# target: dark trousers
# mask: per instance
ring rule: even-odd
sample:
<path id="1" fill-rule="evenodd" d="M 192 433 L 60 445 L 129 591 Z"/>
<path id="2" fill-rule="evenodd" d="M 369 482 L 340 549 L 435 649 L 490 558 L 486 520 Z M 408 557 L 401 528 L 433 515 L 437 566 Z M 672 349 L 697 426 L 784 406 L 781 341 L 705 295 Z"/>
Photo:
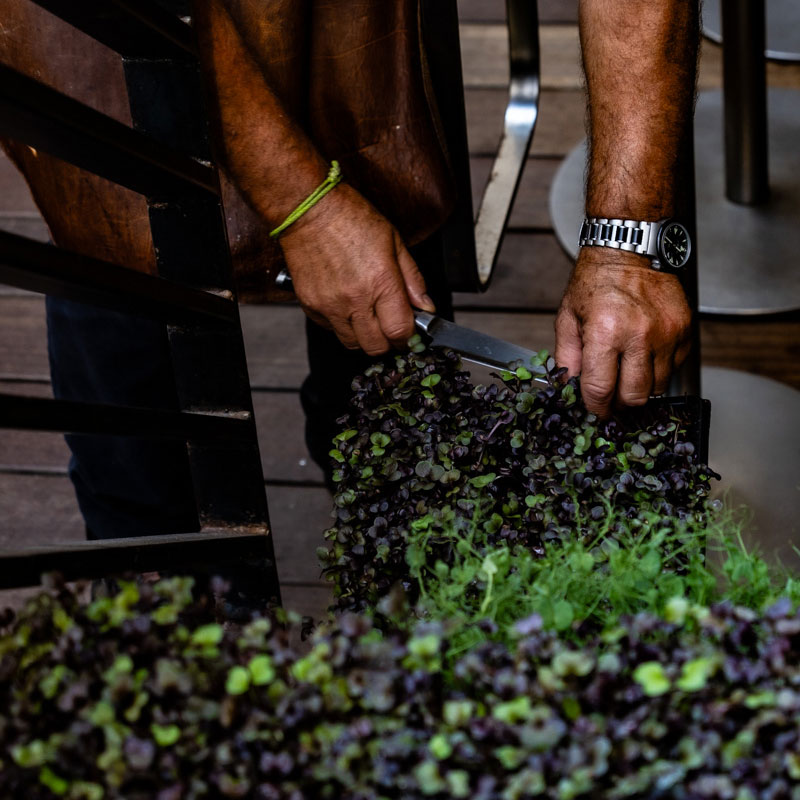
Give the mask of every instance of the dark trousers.
<path id="1" fill-rule="evenodd" d="M 165 325 L 52 297 L 47 299 L 48 342 L 53 390 L 58 399 L 169 409 L 178 408 Z M 90 538 L 108 538 L 199 530 L 186 448 L 184 444 L 117 436 L 66 435 L 71 454 L 69 471 Z M 346 412 L 352 378 L 375 360 L 358 351 L 346 350 L 331 332 L 307 322 L 309 373 L 301 388 L 301 399 L 306 415 L 306 440 L 309 451 L 328 476 L 330 469 L 328 452 L 337 429 L 336 419 Z M 413 250 L 440 315 L 452 317 L 452 302 L 441 269 L 437 237 Z"/>

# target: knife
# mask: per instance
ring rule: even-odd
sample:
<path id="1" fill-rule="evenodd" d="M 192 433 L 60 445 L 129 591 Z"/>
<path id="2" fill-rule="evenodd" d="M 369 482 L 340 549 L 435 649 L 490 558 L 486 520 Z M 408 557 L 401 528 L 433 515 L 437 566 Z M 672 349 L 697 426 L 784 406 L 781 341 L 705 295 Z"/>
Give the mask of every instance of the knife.
<path id="1" fill-rule="evenodd" d="M 513 362 L 520 362 L 524 366 L 529 367 L 536 352 L 486 334 L 456 324 L 425 311 L 414 310 L 416 329 L 430 339 L 431 346 L 447 347 L 459 353 L 463 359 L 476 364 L 492 368 L 507 369 Z M 294 292 L 291 277 L 286 270 L 281 270 L 275 281 L 276 287 L 285 291 Z"/>

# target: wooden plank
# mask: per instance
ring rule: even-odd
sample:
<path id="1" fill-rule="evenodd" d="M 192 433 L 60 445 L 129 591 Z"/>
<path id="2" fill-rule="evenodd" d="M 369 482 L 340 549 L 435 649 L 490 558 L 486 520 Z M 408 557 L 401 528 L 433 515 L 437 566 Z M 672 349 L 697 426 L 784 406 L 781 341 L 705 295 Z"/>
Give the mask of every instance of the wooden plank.
<path id="1" fill-rule="evenodd" d="M 700 69 L 698 84 L 698 89 L 718 89 L 722 87 L 722 46 L 703 38 L 701 49 Z M 766 65 L 767 77 L 767 82 L 770 87 L 800 89 L 800 63 L 768 61 Z"/>
<path id="2" fill-rule="evenodd" d="M 7 471 L 11 469 L 54 471 L 64 473 L 67 467 L 70 454 L 62 434 L 3 429 L 0 432 L 0 470 Z"/>
<path id="3" fill-rule="evenodd" d="M 561 91 L 545 91 L 540 96 L 540 114 L 534 135 L 531 151 L 532 156 L 564 157 L 584 137 L 584 123 L 585 105 L 583 92 L 579 90 Z M 495 156 L 502 131 L 504 115 L 507 103 L 507 93 L 505 89 L 466 89 L 465 96 L 468 136 L 470 154 L 474 156 Z"/>
<path id="4" fill-rule="evenodd" d="M 800 389 L 800 311 L 778 318 L 764 317 L 760 318 L 716 319 L 710 316 L 701 320 L 701 356 L 703 365 L 726 367 L 769 377 Z"/>
<path id="5" fill-rule="evenodd" d="M 3 474 L 0 478 L 0 518 L 4 522 L 0 528 L 0 548 L 14 548 L 84 540 L 84 523 L 77 505 L 72 485 L 67 477 L 26 476 Z"/>
<path id="6" fill-rule="evenodd" d="M 484 294 L 455 293 L 454 300 L 456 308 L 487 308 L 556 311 L 571 270 L 571 260 L 564 252 L 553 235 L 534 233 L 509 233 L 502 245 L 494 277 L 488 290 Z"/>
<path id="7" fill-rule="evenodd" d="M 0 297 L 0 376 L 9 375 L 24 375 L 30 377 L 49 377 L 49 366 L 47 356 L 47 349 L 44 298 L 36 295 Z"/>
<path id="8" fill-rule="evenodd" d="M 323 479 L 322 471 L 310 457 L 305 444 L 304 433 L 305 418 L 302 410 L 298 393 L 270 392 L 255 391 L 252 395 L 264 478 L 267 483 L 289 481 L 311 484 L 322 485 Z"/>
<path id="9" fill-rule="evenodd" d="M 326 615 L 327 608 L 333 603 L 333 593 L 331 585 L 282 583 L 281 588 L 282 602 L 285 609 L 310 617 L 316 621 L 322 620 Z"/>
<path id="10" fill-rule="evenodd" d="M 42 242 L 48 242 L 50 239 L 49 231 L 43 219 L 37 214 L 26 215 L 8 214 L 0 214 L 0 230 Z M 4 185 L 0 181 L 0 186 Z"/>
<path id="11" fill-rule="evenodd" d="M 84 540 L 84 524 L 77 505 L 72 485 L 67 477 L 53 477 L 0 474 L 0 517 L 3 521 L 0 531 L 0 548 L 14 549 L 26 546 L 51 545 L 60 542 L 75 542 Z M 324 544 L 323 531 L 331 526 L 331 495 L 323 488 L 268 487 L 271 522 L 279 571 L 282 581 L 307 584 L 322 584 L 315 548 Z"/>
<path id="12" fill-rule="evenodd" d="M 487 87 L 506 88 L 509 80 L 508 33 L 506 24 L 461 24 L 459 28 L 464 86 L 468 88 Z M 582 86 L 582 71 L 580 63 L 580 49 L 577 25 L 568 24 L 540 26 L 539 32 L 541 55 L 541 87 L 548 89 L 576 89 Z"/>
<path id="13" fill-rule="evenodd" d="M 324 488 L 290 487 L 277 487 L 267 486 L 270 518 L 279 575 L 282 582 L 312 584 L 322 584 L 321 573 L 315 549 L 326 544 L 322 533 L 334 523 L 331 514 L 333 505 L 330 493 Z"/>
<path id="14" fill-rule="evenodd" d="M 4 152 L 0 149 L 0 185 L 3 189 L 0 193 L 0 213 L 16 213 L 27 212 L 31 214 L 38 214 L 37 208 L 32 198 L 24 179 Z"/>
<path id="15" fill-rule="evenodd" d="M 509 228 L 532 228 L 549 230 L 553 227 L 548 205 L 550 188 L 556 171 L 561 163 L 557 159 L 528 159 L 524 170 L 509 222 Z M 493 160 L 487 157 L 470 158 L 470 166 L 472 183 L 473 205 L 476 214 L 484 190 L 487 183 Z"/>
<path id="16" fill-rule="evenodd" d="M 460 24 L 460 33 L 464 84 L 466 88 L 486 87 L 505 88 L 508 84 L 508 36 L 505 24 L 477 24 L 467 22 Z M 541 66 L 541 84 L 544 89 L 578 89 L 583 84 L 577 24 L 555 24 L 540 26 Z M 702 42 L 698 85 L 698 89 L 722 88 L 722 48 L 704 38 Z M 800 88 L 800 63 L 767 61 L 767 81 L 770 86 L 782 88 Z"/>
<path id="17" fill-rule="evenodd" d="M 308 371 L 306 347 L 304 314 L 298 305 L 282 305 L 260 306 L 241 306 L 241 318 L 251 384 L 258 387 L 299 388 Z"/>

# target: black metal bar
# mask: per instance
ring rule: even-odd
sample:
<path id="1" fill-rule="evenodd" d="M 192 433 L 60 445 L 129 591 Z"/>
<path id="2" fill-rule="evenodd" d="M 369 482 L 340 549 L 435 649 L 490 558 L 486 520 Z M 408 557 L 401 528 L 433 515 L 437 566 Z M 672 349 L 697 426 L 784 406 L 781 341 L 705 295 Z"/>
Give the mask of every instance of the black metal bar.
<path id="1" fill-rule="evenodd" d="M 231 292 L 227 290 L 220 295 L 188 287 L 167 279 L 149 275 L 106 262 L 79 255 L 56 247 L 13 234 L 0 231 L 0 283 L 111 309 L 162 322 L 188 326 L 219 321 L 234 325 L 238 324 L 238 314 Z"/>
<path id="2" fill-rule="evenodd" d="M 726 180 L 726 196 L 733 202 L 752 205 L 766 202 L 769 196 L 766 68 L 764 54 L 766 37 L 765 6 L 764 0 L 722 0 L 723 80 Z"/>
<path id="3" fill-rule="evenodd" d="M 132 2 L 120 0 L 34 0 L 38 5 L 124 56 L 128 57 L 177 58 L 192 56 L 194 49 L 192 31 L 188 25 L 150 0 L 136 0 Z"/>
<path id="4" fill-rule="evenodd" d="M 212 573 L 227 566 L 241 565 L 252 569 L 272 559 L 271 541 L 266 528 L 222 528 L 218 529 L 205 529 L 199 533 L 185 533 L 143 537 L 112 539 L 10 551 L 0 551 L 0 589 L 10 589 L 39 584 L 44 573 L 57 572 L 67 580 L 99 578 L 114 574 L 147 572 L 157 570 Z"/>
<path id="5" fill-rule="evenodd" d="M 458 27 L 458 13 L 456 0 L 437 0 L 437 3 L 421 3 L 421 30 L 433 93 L 435 97 L 451 169 L 456 185 L 457 201 L 455 210 L 439 232 L 444 266 L 449 286 L 455 291 L 481 291 L 487 287 L 479 281 L 476 250 L 469 164 L 469 152 L 466 131 L 466 118 Z"/>
<path id="6" fill-rule="evenodd" d="M 690 238 L 693 244 L 689 259 L 682 272 L 680 279 L 692 315 L 690 331 L 691 348 L 683 363 L 671 375 L 668 393 L 674 396 L 694 396 L 698 397 L 702 396 L 701 375 L 701 352 L 699 306 L 697 222 L 695 181 L 694 140 L 690 124 L 688 135 L 685 135 L 680 161 L 679 192 L 678 206 L 680 210 L 679 217 L 689 230 Z"/>
<path id="7" fill-rule="evenodd" d="M 227 415 L 203 413 L 194 411 L 174 411 L 125 407 L 67 401 L 0 393 L 0 428 L 15 428 L 31 430 L 94 434 L 122 435 L 139 437 L 215 443 L 221 447 L 234 447 L 250 440 L 253 426 L 252 412 L 234 411 Z"/>
<path id="8" fill-rule="evenodd" d="M 183 154 L 175 147 L 168 147 L 0 63 L 0 134 L 20 141 L 150 197 L 179 196 L 193 190 L 214 195 L 219 189 L 213 168 Z"/>
<path id="9" fill-rule="evenodd" d="M 204 526 L 224 522 L 269 528 L 269 515 L 257 439 L 241 328 L 208 333 L 201 328 L 168 330 L 179 404 L 184 408 L 240 408 L 249 413 L 249 438 L 230 448 L 191 441 L 188 449 L 199 519 Z M 161 60 L 123 59 L 133 126 L 169 147 L 180 148 L 196 158 L 212 161 L 200 66 Z M 229 248 L 223 212 L 218 199 L 196 192 L 164 201 L 148 196 L 152 236 L 160 276 L 184 282 L 233 288 Z M 246 574 L 232 572 L 236 591 L 255 600 L 280 594 L 271 536 L 265 536 L 267 557 Z"/>

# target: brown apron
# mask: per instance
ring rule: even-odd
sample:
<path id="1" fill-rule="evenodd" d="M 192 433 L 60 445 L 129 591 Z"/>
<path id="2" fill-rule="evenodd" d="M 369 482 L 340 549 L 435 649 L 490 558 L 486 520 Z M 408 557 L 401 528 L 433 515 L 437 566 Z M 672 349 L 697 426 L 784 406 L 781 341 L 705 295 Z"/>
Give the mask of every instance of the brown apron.
<path id="1" fill-rule="evenodd" d="M 339 159 L 346 179 L 395 224 L 408 245 L 420 242 L 438 228 L 452 210 L 454 195 L 446 158 L 435 124 L 436 115 L 427 87 L 419 28 L 419 0 L 229 0 L 229 9 L 242 23 L 246 43 L 277 95 L 327 159 Z M 55 243 L 67 249 L 152 273 L 155 265 L 145 198 L 15 141 L 3 141 L 4 148 L 25 177 Z M 27 0 L 4 0 L 0 42 L 0 61 L 125 123 L 131 123 L 120 57 Z M 282 262 L 279 246 L 267 237 L 269 226 L 251 210 L 223 174 L 223 199 L 239 297 L 243 302 L 262 302 L 272 297 L 271 283 Z M 213 81 L 213 63 L 205 65 L 208 78 Z M 197 30 L 201 47 L 205 31 Z"/>

